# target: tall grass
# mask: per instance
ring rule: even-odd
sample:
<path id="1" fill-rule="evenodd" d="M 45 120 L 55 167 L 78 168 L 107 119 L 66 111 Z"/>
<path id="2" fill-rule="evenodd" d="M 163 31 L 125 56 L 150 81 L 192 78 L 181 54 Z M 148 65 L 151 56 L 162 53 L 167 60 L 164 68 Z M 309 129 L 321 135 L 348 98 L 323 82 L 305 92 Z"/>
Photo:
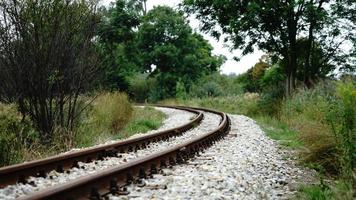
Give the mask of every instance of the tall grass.
<path id="1" fill-rule="evenodd" d="M 194 98 L 186 100 L 167 100 L 161 102 L 171 104 L 180 104 L 206 107 L 215 109 L 230 113 L 246 115 L 255 119 L 261 124 L 268 136 L 278 141 L 283 145 L 289 148 L 297 149 L 300 153 L 301 163 L 313 168 L 320 172 L 321 184 L 314 187 L 306 187 L 302 190 L 304 193 L 303 199 L 326 199 L 330 198 L 337 199 L 341 197 L 345 199 L 352 199 L 355 189 L 356 172 L 355 168 L 356 158 L 356 136 L 355 125 L 356 93 L 354 80 L 347 80 L 345 81 L 327 81 L 318 83 L 314 88 L 310 89 L 301 88 L 294 93 L 291 97 L 285 98 L 280 98 L 280 91 L 278 87 L 270 89 L 273 91 L 265 91 L 261 94 L 250 94 L 231 96 L 226 96 L 203 98 Z M 323 181 L 325 177 L 326 177 L 340 180 L 334 184 L 325 184 Z"/>
<path id="2" fill-rule="evenodd" d="M 17 111 L 16 105 L 12 104 L 7 105 L 0 103 L 0 166 L 12 164 L 22 161 L 23 159 L 29 153 L 25 149 L 37 144 L 38 140 L 38 136 L 28 120 L 24 120 L 21 116 Z"/>
<path id="3" fill-rule="evenodd" d="M 303 154 L 305 162 L 313 163 L 323 168 L 322 170 L 330 174 L 336 175 L 347 174 L 351 176 L 353 167 L 355 167 L 355 147 L 356 143 L 355 136 L 355 110 L 356 106 L 355 101 L 355 87 L 353 82 L 341 82 L 333 83 L 328 82 L 321 83 L 314 88 L 309 90 L 304 89 L 297 92 L 292 97 L 287 99 L 282 106 L 281 120 L 287 123 L 291 129 L 295 130 L 300 134 L 300 138 L 308 149 Z"/>
<path id="4" fill-rule="evenodd" d="M 152 108 L 134 108 L 129 101 L 126 94 L 122 93 L 102 93 L 97 97 L 93 103 L 82 112 L 75 130 L 70 132 L 58 126 L 55 131 L 55 135 L 52 144 L 47 146 L 41 145 L 39 141 L 39 136 L 27 119 L 22 119 L 22 117 L 17 111 L 16 105 L 10 105 L 0 104 L 0 166 L 8 165 L 30 160 L 42 158 L 57 154 L 72 148 L 86 147 L 105 142 L 109 140 L 128 137 L 139 132 L 145 132 L 149 130 L 156 129 L 161 125 L 165 117 L 163 113 Z M 91 98 L 81 97 L 80 101 L 86 102 Z"/>
<path id="5" fill-rule="evenodd" d="M 117 92 L 112 93 L 103 93 L 99 95 L 87 110 L 84 114 L 78 128 L 76 132 L 75 139 L 76 146 L 83 147 L 89 146 L 109 140 L 115 135 L 119 133 L 127 124 L 131 120 L 133 108 L 126 94 Z M 93 140 L 94 137 L 97 140 Z"/>

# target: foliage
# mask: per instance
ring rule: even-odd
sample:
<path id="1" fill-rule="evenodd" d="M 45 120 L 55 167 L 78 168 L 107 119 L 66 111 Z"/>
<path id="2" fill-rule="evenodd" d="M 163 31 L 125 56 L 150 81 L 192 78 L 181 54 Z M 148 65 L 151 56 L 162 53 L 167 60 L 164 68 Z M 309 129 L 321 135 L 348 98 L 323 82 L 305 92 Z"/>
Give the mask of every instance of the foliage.
<path id="1" fill-rule="evenodd" d="M 341 106 L 336 108 L 340 113 L 340 117 L 339 115 L 338 118 L 330 115 L 335 115 L 335 112 L 332 112 L 329 116 L 329 123 L 331 123 L 332 129 L 334 134 L 335 134 L 338 147 L 340 150 L 340 161 L 342 169 L 341 170 L 342 175 L 345 180 L 352 181 L 353 178 L 353 171 L 356 167 L 356 136 L 355 132 L 356 120 L 356 83 L 349 80 L 350 81 L 344 82 L 340 82 L 337 84 L 336 93 L 340 103 L 336 104 L 336 106 Z M 356 185 L 356 180 L 353 179 L 354 183 L 352 184 Z"/>
<path id="2" fill-rule="evenodd" d="M 50 143 L 53 138 L 53 132 L 57 126 L 71 130 L 75 127 L 77 115 L 77 100 L 79 95 L 89 90 L 95 79 L 98 68 L 96 49 L 92 42 L 95 32 L 95 27 L 98 20 L 94 1 L 56 0 L 15 0 L 13 1 L 1 1 L 0 8 L 0 101 L 6 102 L 17 103 L 19 110 L 23 116 L 28 116 L 40 134 L 42 143 Z"/>
<path id="3" fill-rule="evenodd" d="M 102 87 L 114 90 L 118 89 L 125 90 L 129 87 L 129 77 L 136 73 L 139 69 L 137 65 L 139 62 L 138 51 L 137 46 L 135 41 L 137 36 L 136 30 L 139 25 L 144 12 L 143 1 L 121 0 L 117 0 L 115 4 L 107 10 L 104 7 L 101 11 L 103 18 L 99 26 L 98 30 L 100 53 L 100 57 L 102 58 L 105 72 L 102 83 Z"/>
<path id="4" fill-rule="evenodd" d="M 278 116 L 282 101 L 283 101 L 284 94 L 284 90 L 283 85 L 277 82 L 274 86 L 270 86 L 264 89 L 259 100 L 258 101 L 258 106 L 260 109 L 260 113 L 262 113 L 273 116 Z"/>
<path id="5" fill-rule="evenodd" d="M 130 121 L 132 114 L 133 109 L 130 103 L 126 94 L 122 93 L 114 92 L 116 93 L 106 93 L 99 95 L 93 103 L 93 115 L 92 121 L 95 125 L 97 127 L 102 130 L 106 130 L 113 134 L 117 133 Z"/>
<path id="6" fill-rule="evenodd" d="M 152 100 L 152 94 L 156 88 L 156 79 L 149 77 L 148 78 L 148 74 L 137 74 L 130 79 L 129 84 L 129 88 L 128 88 L 130 96 L 135 102 L 144 103 L 142 102 L 147 102 L 149 99 Z"/>
<path id="7" fill-rule="evenodd" d="M 127 103 L 127 98 L 121 94 L 105 94 L 96 100 L 96 104 L 87 108 L 82 116 L 81 114 L 80 122 L 74 131 L 67 135 L 63 135 L 63 130 L 55 130 L 53 142 L 50 146 L 39 144 L 39 134 L 33 128 L 31 123 L 27 120 L 23 120 L 15 105 L 0 104 L 0 166 L 4 166 L 46 157 L 74 148 L 88 147 L 97 144 L 107 142 L 108 140 L 128 137 L 137 133 L 142 133 L 153 129 L 157 129 L 162 123 L 165 117 L 164 113 L 152 108 L 146 107 L 145 108 L 137 107 L 133 108 L 133 112 L 132 116 L 125 126 L 118 132 L 114 134 L 111 132 L 112 126 L 108 122 L 107 127 L 95 122 L 95 120 L 103 117 L 102 113 L 97 111 L 98 104 L 102 104 L 109 102 L 107 110 L 118 108 L 115 104 L 111 103 L 115 101 L 119 104 L 123 104 Z M 80 101 L 91 101 L 92 97 L 85 97 L 81 96 Z M 98 121 L 106 121 L 106 119 L 101 119 Z M 118 98 L 119 95 L 123 98 Z"/>
<path id="8" fill-rule="evenodd" d="M 346 66 L 348 62 L 346 62 L 348 53 L 341 50 L 340 45 L 346 40 L 352 39 L 353 35 L 352 30 L 355 25 L 355 21 L 351 10 L 355 8 L 356 4 L 351 1 L 317 1 L 249 1 L 245 0 L 236 2 L 231 0 L 218 1 L 184 0 L 183 4 L 186 11 L 195 15 L 203 22 L 201 30 L 209 32 L 218 39 L 222 34 L 226 35 L 225 41 L 231 40 L 233 48 L 237 48 L 242 49 L 244 54 L 253 52 L 255 46 L 270 53 L 276 58 L 283 58 L 285 64 L 283 65 L 286 78 L 286 91 L 288 95 L 296 87 L 295 80 L 297 75 L 298 65 L 298 48 L 297 39 L 305 36 L 307 41 L 304 49 L 305 53 L 304 64 L 309 74 L 315 71 L 308 69 L 315 67 L 313 61 L 318 60 L 319 56 L 316 49 L 323 48 L 323 56 L 326 60 L 335 62 L 342 66 Z"/>
<path id="9" fill-rule="evenodd" d="M 161 112 L 151 108 L 132 107 L 132 116 L 130 117 L 124 114 L 122 110 L 116 115 L 121 115 L 122 118 L 126 118 L 127 123 L 118 131 L 114 131 L 110 122 L 114 122 L 112 111 L 103 117 L 102 113 L 106 110 L 117 110 L 118 107 L 117 104 L 126 104 L 128 103 L 126 95 L 119 93 L 108 94 L 103 94 L 101 98 L 97 99 L 96 104 L 91 109 L 87 111 L 86 116 L 82 120 L 76 134 L 75 141 L 75 146 L 80 147 L 86 147 L 105 142 L 112 139 L 121 139 L 126 138 L 133 135 L 137 133 L 142 133 L 153 129 L 157 129 L 161 125 L 165 115 Z M 108 102 L 109 102 L 102 111 L 99 107 L 103 107 Z M 106 116 L 110 116 L 111 120 L 106 119 Z M 101 110 L 98 113 L 99 108 Z M 98 123 L 99 120 L 102 123 Z M 128 107 L 131 108 L 131 105 Z"/>
<path id="10" fill-rule="evenodd" d="M 290 129 L 286 123 L 282 122 L 276 118 L 266 115 L 259 115 L 261 116 L 256 116 L 255 118 L 259 123 L 268 136 L 273 139 L 276 140 L 282 145 L 289 148 L 297 149 L 303 146 L 303 144 L 300 140 L 299 136 L 300 134 L 299 133 L 295 131 Z"/>
<path id="11" fill-rule="evenodd" d="M 183 82 L 182 81 L 178 81 L 176 84 L 176 97 L 177 99 L 181 99 L 183 100 L 187 98 L 187 95 L 185 87 Z"/>
<path id="12" fill-rule="evenodd" d="M 26 155 L 25 149 L 30 147 L 37 142 L 38 135 L 36 131 L 32 127 L 31 123 L 27 119 L 22 119 L 21 114 L 17 111 L 17 107 L 13 104 L 0 104 L 0 166 L 4 166 L 17 163 L 23 160 Z"/>
<path id="13" fill-rule="evenodd" d="M 185 100 L 171 99 L 167 99 L 159 102 L 159 103 L 173 105 L 186 105 L 200 107 L 204 107 L 213 109 L 229 113 L 240 114 L 251 116 L 255 116 L 258 112 L 259 108 L 257 107 L 258 95 L 254 94 L 249 94 L 245 95 L 225 96 L 214 97 L 194 98 L 189 98 Z"/>
<path id="14" fill-rule="evenodd" d="M 277 64 L 274 64 L 274 65 L 267 69 L 266 70 L 263 75 L 259 81 L 260 85 L 260 87 L 265 88 L 271 87 L 272 86 L 276 84 L 282 83 L 285 79 L 285 77 L 283 73 L 283 69 Z"/>
<path id="15" fill-rule="evenodd" d="M 251 68 L 246 72 L 237 76 L 237 81 L 242 87 L 245 93 L 246 92 L 256 92 L 261 90 L 260 85 L 259 87 L 258 81 L 254 80 L 252 76 L 252 68 Z"/>
<path id="16" fill-rule="evenodd" d="M 284 72 L 279 63 L 271 65 L 271 57 L 268 55 L 263 55 L 257 63 L 245 73 L 241 74 L 237 77 L 237 82 L 242 85 L 245 92 L 257 92 L 261 93 L 267 90 L 271 90 L 271 88 L 276 88 L 283 87 L 281 83 L 285 80 Z M 282 93 L 280 97 L 284 96 Z"/>
<path id="17" fill-rule="evenodd" d="M 154 76 L 159 84 L 158 91 L 160 92 L 159 99 L 175 96 L 175 90 L 177 82 L 181 81 L 186 89 L 189 89 L 193 82 L 203 75 L 216 71 L 223 61 L 223 57 L 211 55 L 212 47 L 200 34 L 193 33 L 182 13 L 176 11 L 171 8 L 163 6 L 158 6 L 148 12 L 144 17 L 138 31 L 138 46 L 140 50 L 140 55 L 142 59 L 143 69 L 150 72 L 150 76 Z"/>
<path id="18" fill-rule="evenodd" d="M 200 79 L 196 81 L 194 85 L 192 85 L 189 91 L 189 96 L 193 97 L 197 97 L 201 98 L 206 97 L 230 96 L 238 95 L 243 93 L 242 89 L 242 85 L 238 83 L 237 79 L 235 75 L 227 75 L 216 73 L 214 73 L 209 75 L 201 77 Z"/>
<path id="19" fill-rule="evenodd" d="M 11 164 L 16 163 L 21 155 L 19 155 L 19 142 L 17 141 L 16 132 L 19 131 L 20 125 L 19 127 L 19 123 L 20 121 L 19 116 L 16 115 L 16 108 L 13 107 L 15 106 L 6 106 L 2 104 L 0 104 L 0 166 L 3 166 Z"/>
<path id="20" fill-rule="evenodd" d="M 305 144 L 308 150 L 303 153 L 305 161 L 315 163 L 321 166 L 323 170 L 330 174 L 338 175 L 347 173 L 349 178 L 355 165 L 350 162 L 355 159 L 353 154 L 355 146 L 354 126 L 354 106 L 350 97 L 355 98 L 353 97 L 354 86 L 352 81 L 349 83 L 338 82 L 335 89 L 335 83 L 326 82 L 318 84 L 315 88 L 308 90 L 301 90 L 283 104 L 282 109 L 281 120 L 286 121 L 289 126 L 300 133 L 300 138 Z"/>

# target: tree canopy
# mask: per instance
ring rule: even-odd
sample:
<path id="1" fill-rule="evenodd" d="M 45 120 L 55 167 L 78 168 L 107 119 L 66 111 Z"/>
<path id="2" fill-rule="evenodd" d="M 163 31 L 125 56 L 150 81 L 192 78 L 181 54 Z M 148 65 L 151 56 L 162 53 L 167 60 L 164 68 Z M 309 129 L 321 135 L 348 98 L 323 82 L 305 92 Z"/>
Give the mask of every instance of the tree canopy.
<path id="1" fill-rule="evenodd" d="M 328 61 L 337 63 L 349 67 L 345 54 L 340 47 L 343 42 L 352 38 L 353 34 L 355 10 L 355 3 L 352 1 L 335 1 L 313 0 L 308 1 L 302 0 L 297 1 L 291 0 L 283 1 L 273 0 L 269 1 L 253 0 L 231 1 L 233 0 L 214 0 L 210 1 L 198 0 L 184 0 L 184 6 L 185 10 L 196 15 L 203 23 L 202 30 L 211 32 L 213 36 L 219 37 L 223 33 L 227 34 L 225 41 L 231 41 L 234 48 L 242 49 L 244 54 L 253 52 L 255 44 L 261 49 L 269 53 L 273 53 L 277 58 L 283 58 L 286 63 L 284 69 L 287 79 L 286 90 L 289 94 L 296 85 L 296 80 L 298 64 L 298 46 L 297 39 L 303 36 L 307 38 L 307 42 L 304 46 L 305 56 L 304 60 L 305 68 L 310 68 L 313 60 L 315 50 L 319 44 L 323 49 L 324 56 L 328 57 Z"/>
<path id="2" fill-rule="evenodd" d="M 220 56 L 216 56 L 212 54 L 212 47 L 200 34 L 194 33 L 181 13 L 176 11 L 169 7 L 163 6 L 158 6 L 151 10 L 144 17 L 142 23 L 139 28 L 138 35 L 138 47 L 142 56 L 142 61 L 144 69 L 150 72 L 152 76 L 156 76 L 162 87 L 163 95 L 173 96 L 177 81 L 182 81 L 187 90 L 194 81 L 202 75 L 216 71 L 222 63 L 224 59 Z"/>
<path id="3" fill-rule="evenodd" d="M 130 79 L 140 73 L 149 73 L 148 78 L 153 78 L 157 79 L 159 90 L 157 99 L 165 97 L 173 97 L 177 82 L 181 82 L 185 89 L 189 89 L 192 82 L 202 75 L 217 71 L 225 59 L 221 56 L 212 55 L 212 46 L 202 36 L 197 33 L 193 32 L 182 12 L 179 12 L 169 7 L 163 6 L 159 6 L 154 8 L 147 13 L 145 9 L 145 1 L 119 0 L 110 9 L 101 11 L 104 16 L 98 31 L 99 39 L 99 45 L 101 50 L 105 68 L 104 87 L 114 90 L 116 89 L 127 90 L 130 84 Z"/>

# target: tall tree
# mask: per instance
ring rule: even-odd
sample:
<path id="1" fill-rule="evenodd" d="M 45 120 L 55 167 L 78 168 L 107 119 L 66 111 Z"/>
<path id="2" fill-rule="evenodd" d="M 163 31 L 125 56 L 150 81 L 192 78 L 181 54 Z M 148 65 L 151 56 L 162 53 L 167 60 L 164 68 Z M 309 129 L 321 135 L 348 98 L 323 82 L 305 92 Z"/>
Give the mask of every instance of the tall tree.
<path id="1" fill-rule="evenodd" d="M 192 32 L 192 30 L 185 19 L 182 13 L 176 11 L 169 7 L 163 6 L 159 6 L 149 11 L 143 19 L 142 23 L 139 28 L 138 37 L 138 46 L 140 50 L 142 58 L 143 70 L 149 71 L 152 76 L 156 76 L 160 84 L 162 92 L 162 98 L 174 96 L 176 85 L 178 81 L 183 82 L 185 88 L 189 89 L 192 82 L 204 74 L 216 71 L 222 63 L 224 59 L 222 57 L 213 55 L 211 46 L 201 35 Z"/>
<path id="2" fill-rule="evenodd" d="M 0 0 L 0 101 L 13 102 L 17 103 L 22 114 L 30 117 L 41 135 L 42 142 L 46 143 L 50 141 L 55 127 L 59 126 L 70 130 L 74 128 L 75 122 L 78 112 L 78 96 L 89 88 L 98 70 L 98 65 L 94 43 L 95 29 L 98 19 L 96 13 L 96 4 L 92 1 L 60 0 Z"/>
<path id="3" fill-rule="evenodd" d="M 142 15 L 146 13 L 144 1 L 128 0 L 117 0 L 114 5 L 107 10 L 106 9 L 102 9 L 103 19 L 99 26 L 98 32 L 99 40 L 99 44 L 101 51 L 101 58 L 103 59 L 105 76 L 104 74 L 104 87 L 114 90 L 118 89 L 125 90 L 128 86 L 128 80 L 125 79 L 137 70 L 137 63 L 139 59 L 137 56 L 138 50 L 136 47 L 136 41 L 137 27 L 139 26 Z"/>
<path id="4" fill-rule="evenodd" d="M 210 1 L 198 0 L 184 0 L 184 3 L 186 11 L 193 13 L 203 22 L 202 30 L 211 32 L 215 36 L 219 38 L 222 32 L 229 36 L 224 39 L 232 41 L 234 48 L 239 48 L 243 49 L 243 54 L 251 53 L 255 44 L 261 49 L 270 53 L 274 53 L 276 57 L 282 57 L 286 63 L 284 70 L 286 77 L 286 91 L 289 95 L 295 86 L 298 60 L 297 52 L 298 48 L 297 41 L 298 37 L 307 35 L 308 41 L 306 46 L 305 67 L 309 68 L 311 63 L 315 41 L 319 42 L 322 47 L 326 49 L 330 58 L 336 58 L 335 61 L 340 61 L 339 57 L 333 57 L 340 52 L 340 46 L 344 40 L 347 40 L 352 33 L 346 30 L 346 35 L 342 37 L 344 27 L 340 21 L 352 24 L 352 20 L 347 19 L 348 15 L 341 15 L 341 11 L 352 12 L 345 7 L 355 7 L 355 3 L 351 1 L 344 2 L 340 1 L 310 0 L 288 0 L 284 1 L 274 0 L 265 1 L 259 0 L 244 0 L 240 1 L 226 0 L 214 0 Z M 218 26 L 222 27 L 217 29 Z"/>

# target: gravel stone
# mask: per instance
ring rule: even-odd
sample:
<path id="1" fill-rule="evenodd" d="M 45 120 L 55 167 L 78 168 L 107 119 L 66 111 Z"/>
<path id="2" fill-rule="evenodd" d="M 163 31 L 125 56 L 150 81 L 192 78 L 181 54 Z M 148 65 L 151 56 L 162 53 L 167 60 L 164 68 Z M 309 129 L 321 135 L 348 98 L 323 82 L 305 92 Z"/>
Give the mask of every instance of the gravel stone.
<path id="1" fill-rule="evenodd" d="M 220 141 L 200 155 L 186 164 L 174 166 L 172 169 L 164 169 L 162 174 L 154 175 L 152 179 L 144 180 L 148 186 L 154 185 L 155 187 L 146 187 L 140 188 L 135 185 L 128 186 L 129 195 L 125 196 L 110 196 L 111 200 L 133 199 L 137 200 L 156 199 L 172 200 L 179 199 L 242 199 L 246 200 L 265 199 L 288 199 L 295 191 L 294 185 L 312 178 L 313 172 L 309 170 L 298 168 L 292 159 L 285 159 L 290 155 L 288 151 L 281 149 L 277 143 L 268 138 L 255 121 L 247 117 L 239 115 L 231 115 L 232 127 L 231 131 L 225 139 Z"/>
<path id="2" fill-rule="evenodd" d="M 170 138 L 168 141 L 161 141 L 147 145 L 147 148 L 136 151 L 138 152 L 120 153 L 118 157 L 108 157 L 103 160 L 86 163 L 78 162 L 79 168 L 73 168 L 67 171 L 70 173 L 59 173 L 55 171 L 51 171 L 46 178 L 36 177 L 31 177 L 27 180 L 33 184 L 17 184 L 8 186 L 0 190 L 0 199 L 12 199 L 41 190 L 45 189 L 45 188 L 67 182 L 99 171 L 105 169 L 119 165 L 127 162 L 165 149 L 193 138 L 200 134 L 203 134 L 216 128 L 220 124 L 221 117 L 215 114 L 208 113 L 204 113 L 204 118 L 200 125 L 180 136 Z M 157 108 L 169 115 L 169 121 L 165 121 L 165 128 L 170 127 L 168 128 L 176 127 L 182 124 L 186 123 L 194 117 L 192 113 L 185 111 L 163 108 Z"/>

